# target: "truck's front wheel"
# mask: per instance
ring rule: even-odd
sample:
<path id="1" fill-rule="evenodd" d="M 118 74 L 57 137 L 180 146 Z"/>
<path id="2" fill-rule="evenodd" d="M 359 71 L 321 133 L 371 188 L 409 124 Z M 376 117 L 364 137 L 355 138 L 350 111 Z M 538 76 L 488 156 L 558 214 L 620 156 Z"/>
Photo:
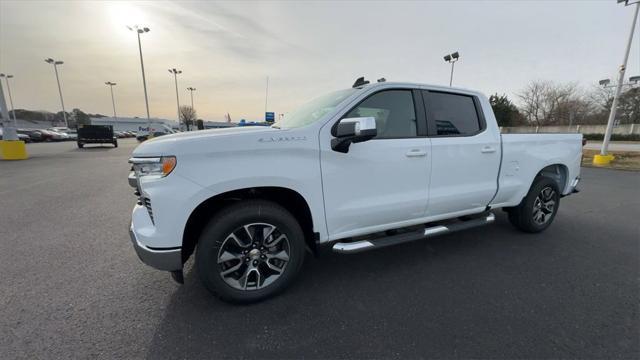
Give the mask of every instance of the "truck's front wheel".
<path id="1" fill-rule="evenodd" d="M 303 231 L 297 221 L 286 209 L 272 202 L 260 200 L 251 200 L 241 202 L 227 207 L 214 216 L 204 230 L 198 242 L 196 256 L 196 265 L 198 273 L 205 287 L 215 295 L 226 301 L 247 303 L 261 300 L 282 291 L 292 282 L 303 264 L 305 253 L 305 244 Z"/>

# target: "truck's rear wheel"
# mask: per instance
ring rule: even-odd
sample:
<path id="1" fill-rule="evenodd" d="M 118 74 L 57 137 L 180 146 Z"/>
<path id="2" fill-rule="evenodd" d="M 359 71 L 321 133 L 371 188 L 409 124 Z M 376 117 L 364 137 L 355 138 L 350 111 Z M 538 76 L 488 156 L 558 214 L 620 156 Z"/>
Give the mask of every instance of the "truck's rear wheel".
<path id="1" fill-rule="evenodd" d="M 529 192 L 518 206 L 508 209 L 509 221 L 516 227 L 524 232 L 535 233 L 545 230 L 553 221 L 558 210 L 560 201 L 560 192 L 555 181 L 547 177 L 540 176 L 535 179 Z"/>
<path id="2" fill-rule="evenodd" d="M 287 210 L 272 202 L 259 200 L 251 200 L 232 205 L 214 216 L 204 230 L 197 245 L 196 260 L 197 271 L 205 287 L 215 295 L 226 301 L 247 303 L 258 301 L 271 296 L 285 289 L 294 279 L 303 264 L 305 253 L 305 244 L 303 231 L 295 219 Z"/>

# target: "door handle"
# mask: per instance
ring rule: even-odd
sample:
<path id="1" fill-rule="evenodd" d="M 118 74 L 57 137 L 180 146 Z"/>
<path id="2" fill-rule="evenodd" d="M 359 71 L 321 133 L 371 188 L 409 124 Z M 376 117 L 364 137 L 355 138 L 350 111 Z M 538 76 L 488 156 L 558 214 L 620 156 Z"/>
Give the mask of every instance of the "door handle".
<path id="1" fill-rule="evenodd" d="M 410 149 L 406 154 L 407 157 L 419 157 L 426 156 L 427 152 L 425 150 L 417 149 Z"/>
<path id="2" fill-rule="evenodd" d="M 482 148 L 481 152 L 484 153 L 492 153 L 496 152 L 496 148 L 495 148 L 491 146 L 486 146 Z"/>

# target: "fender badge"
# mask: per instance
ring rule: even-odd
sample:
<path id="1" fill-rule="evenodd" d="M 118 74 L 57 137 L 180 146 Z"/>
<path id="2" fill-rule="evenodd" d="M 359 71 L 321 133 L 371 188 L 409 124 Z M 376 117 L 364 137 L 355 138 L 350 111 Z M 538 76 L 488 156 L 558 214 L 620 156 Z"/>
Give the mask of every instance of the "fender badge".
<path id="1" fill-rule="evenodd" d="M 273 142 L 294 141 L 304 141 L 306 140 L 306 136 L 294 136 L 290 137 L 277 137 L 261 138 L 257 140 L 260 142 Z"/>

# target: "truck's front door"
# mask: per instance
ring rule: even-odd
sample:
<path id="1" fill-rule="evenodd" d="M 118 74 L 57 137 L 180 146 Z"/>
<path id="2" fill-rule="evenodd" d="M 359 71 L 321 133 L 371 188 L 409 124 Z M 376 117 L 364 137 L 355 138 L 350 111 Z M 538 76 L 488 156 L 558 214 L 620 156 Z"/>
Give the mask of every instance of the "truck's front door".
<path id="1" fill-rule="evenodd" d="M 322 129 L 320 138 L 322 177 L 327 227 L 330 238 L 334 239 L 376 231 L 388 228 L 390 224 L 402 224 L 425 216 L 429 187 L 430 155 L 430 141 L 426 136 L 426 124 L 420 91 L 408 89 L 392 89 L 379 91 L 368 96 L 344 114 L 341 118 L 366 117 L 375 117 L 378 135 L 372 140 L 351 145 L 347 153 L 332 151 L 330 144 L 331 136 L 330 129 L 334 124 L 329 123 Z"/>
<path id="2" fill-rule="evenodd" d="M 497 191 L 497 179 L 500 163 L 500 139 L 498 129 L 487 125 L 479 99 L 471 95 L 452 92 L 422 91 L 427 115 L 428 131 L 432 146 L 432 168 L 429 203 L 427 216 L 441 216 L 447 214 L 454 216 L 459 213 L 481 211 L 491 200 Z"/>

